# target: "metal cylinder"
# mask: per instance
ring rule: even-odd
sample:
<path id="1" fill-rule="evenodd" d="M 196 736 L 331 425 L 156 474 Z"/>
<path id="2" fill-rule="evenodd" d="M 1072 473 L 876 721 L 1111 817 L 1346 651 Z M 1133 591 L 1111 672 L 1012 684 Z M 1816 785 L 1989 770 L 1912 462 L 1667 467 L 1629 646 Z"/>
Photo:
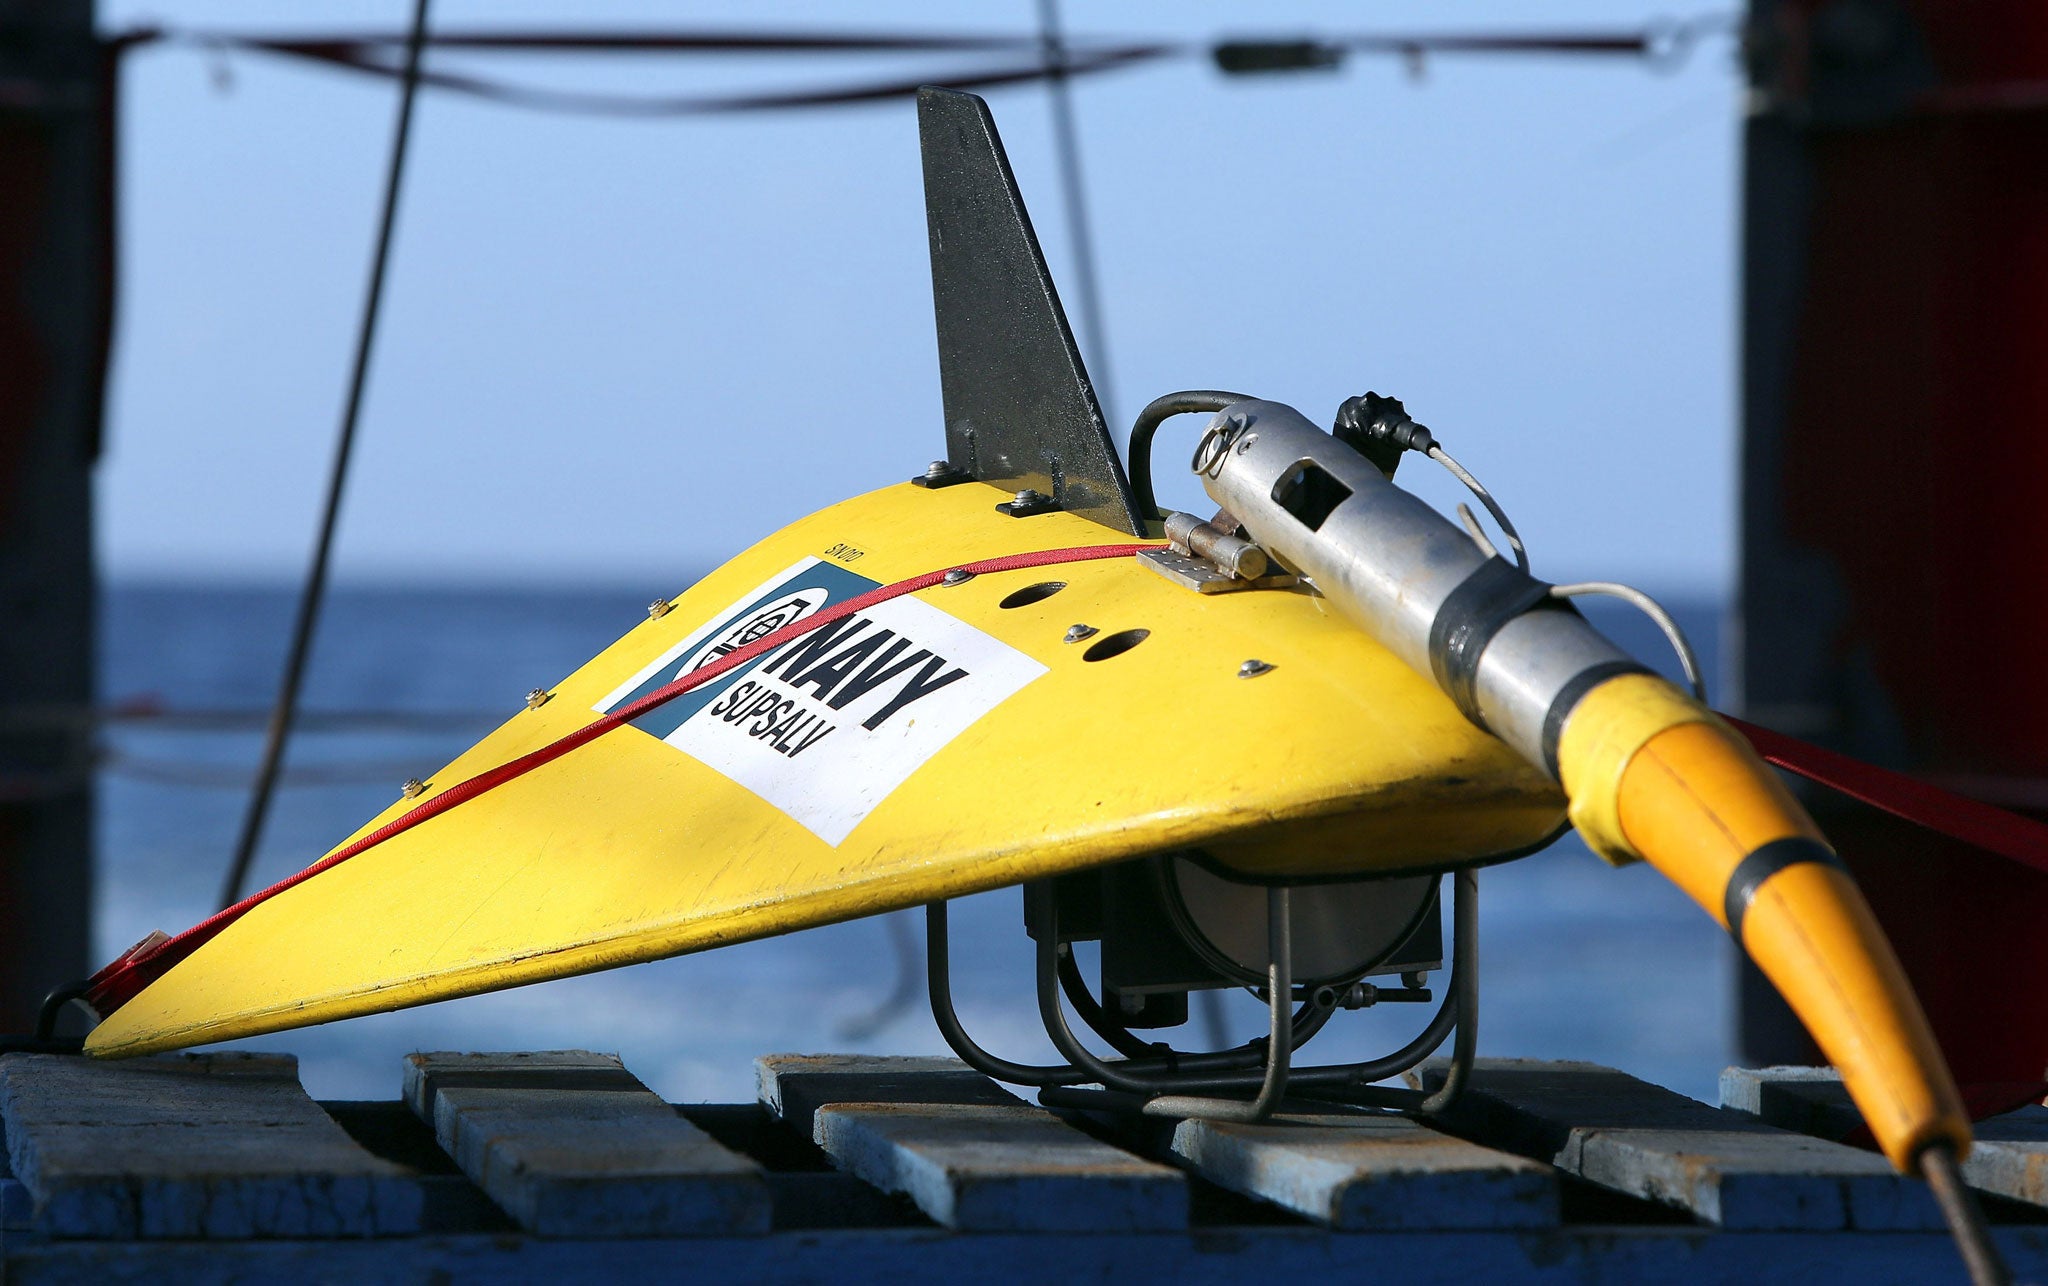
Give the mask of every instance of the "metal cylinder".
<path id="1" fill-rule="evenodd" d="M 1445 686 L 1441 671 L 1446 640 L 1457 636 L 1472 593 L 1451 600 L 1490 561 L 1463 530 L 1391 481 L 1364 457 L 1283 404 L 1246 400 L 1213 417 L 1193 461 L 1208 494 L 1233 515 L 1271 556 L 1308 580 L 1344 614 L 1420 673 Z M 1493 630 L 1479 653 L 1469 701 L 1482 723 L 1533 763 L 1551 768 L 1545 734 L 1555 704 L 1584 694 L 1572 682 L 1590 670 L 1629 664 L 1628 657 L 1571 611 L 1521 611 Z"/>
<path id="2" fill-rule="evenodd" d="M 1208 560 L 1234 577 L 1249 580 L 1265 575 L 1269 568 L 1269 561 L 1265 551 L 1255 544 L 1231 534 L 1191 514 L 1176 511 L 1168 514 L 1164 521 L 1164 532 L 1168 540 L 1176 547 Z"/>

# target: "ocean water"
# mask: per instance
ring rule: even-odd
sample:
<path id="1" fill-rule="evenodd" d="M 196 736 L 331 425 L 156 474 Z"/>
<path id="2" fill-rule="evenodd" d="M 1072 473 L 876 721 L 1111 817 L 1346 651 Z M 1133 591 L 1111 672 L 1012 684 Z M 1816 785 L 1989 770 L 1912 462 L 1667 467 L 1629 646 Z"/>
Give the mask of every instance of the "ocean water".
<path id="1" fill-rule="evenodd" d="M 401 1055 L 415 1050 L 588 1048 L 616 1052 L 657 1091 L 677 1101 L 743 1101 L 753 1096 L 752 1057 L 775 1051 L 946 1052 L 922 999 L 868 1023 L 896 988 L 904 944 L 922 939 L 921 916 L 845 924 L 692 956 L 241 1042 L 298 1054 L 309 1091 L 323 1098 L 388 1098 L 398 1094 Z M 303 705 L 308 712 L 397 711 L 422 716 L 407 726 L 339 726 L 316 719 L 294 741 L 251 888 L 303 867 L 392 800 L 405 777 L 425 777 L 519 707 L 527 690 L 553 684 L 634 624 L 663 585 L 540 589 L 341 588 L 327 606 Z M 1648 868 L 1610 869 L 1570 837 L 1544 853 L 1482 873 L 1480 1051 L 1483 1055 L 1591 1059 L 1708 1100 L 1732 1052 L 1733 949 L 1711 920 Z M 261 728 L 177 727 L 136 720 L 109 727 L 99 796 L 97 954 L 104 960 L 155 928 L 175 932 L 211 913 L 239 827 Z M 105 593 L 100 654 L 103 700 L 181 710 L 261 710 L 274 693 L 294 599 L 289 589 L 193 584 L 114 584 Z M 1015 889 L 964 899 L 953 908 L 956 1000 L 969 1029 L 991 1050 L 1028 1062 L 1052 1058 L 1031 1001 L 1029 951 Z M 1403 1044 L 1428 1016 L 1421 1006 L 1388 1006 L 1336 1019 L 1303 1053 L 1308 1062 L 1369 1057 Z M 1596 603 L 1587 614 L 1638 656 L 1662 666 L 1668 651 L 1653 628 L 1625 610 Z M 1710 601 L 1669 602 L 1715 676 L 1722 609 Z M 1233 994 L 1224 1017 L 1235 1039 L 1263 1031 L 1263 1006 Z"/>

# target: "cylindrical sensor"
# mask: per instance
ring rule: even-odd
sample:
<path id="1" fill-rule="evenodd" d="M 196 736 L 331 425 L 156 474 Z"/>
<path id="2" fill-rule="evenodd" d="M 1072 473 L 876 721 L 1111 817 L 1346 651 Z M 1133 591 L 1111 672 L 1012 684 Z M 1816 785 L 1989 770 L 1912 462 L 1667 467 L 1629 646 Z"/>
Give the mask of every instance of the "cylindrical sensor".
<path id="1" fill-rule="evenodd" d="M 1365 457 L 1282 404 L 1247 400 L 1215 415 L 1194 458 L 1205 488 L 1277 561 L 1306 578 L 1344 614 L 1422 674 L 1433 676 L 1467 714 L 1554 775 L 1556 727 L 1586 688 L 1585 676 L 1636 668 L 1628 657 L 1512 563 L 1482 553 L 1466 533 L 1390 480 Z"/>

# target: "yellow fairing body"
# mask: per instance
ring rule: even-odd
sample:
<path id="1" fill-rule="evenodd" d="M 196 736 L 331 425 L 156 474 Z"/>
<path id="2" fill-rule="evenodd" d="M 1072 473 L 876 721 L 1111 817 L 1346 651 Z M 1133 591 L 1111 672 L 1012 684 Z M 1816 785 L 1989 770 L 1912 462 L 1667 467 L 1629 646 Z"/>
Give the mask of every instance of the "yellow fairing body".
<path id="1" fill-rule="evenodd" d="M 88 1039 L 91 1053 L 121 1056 L 228 1039 L 639 962 L 970 893 L 1162 850 L 1200 846 L 1245 871 L 1269 874 L 1370 873 L 1446 866 L 1509 855 L 1540 841 L 1563 821 L 1557 787 L 1463 717 L 1436 689 L 1302 588 L 1202 596 L 1122 558 L 977 577 L 877 608 L 869 625 L 796 660 L 802 640 L 262 903 L 110 1016 Z M 930 490 L 902 484 L 802 519 L 719 569 L 567 679 L 429 780 L 429 795 L 554 740 L 758 629 L 860 590 L 964 562 L 1033 550 L 1106 543 L 1106 529 L 1063 512 L 1016 519 L 995 511 L 1001 492 L 973 483 Z M 1098 645 L 1134 629 L 1150 632 L 1116 656 Z M 1052 581 L 1065 588 L 1014 607 L 1018 590 Z M 364 825 L 364 834 L 417 804 L 404 799 Z M 1099 631 L 1077 644 L 1062 641 L 1077 622 Z M 1249 679 L 1238 671 L 1252 657 L 1274 668 Z"/>

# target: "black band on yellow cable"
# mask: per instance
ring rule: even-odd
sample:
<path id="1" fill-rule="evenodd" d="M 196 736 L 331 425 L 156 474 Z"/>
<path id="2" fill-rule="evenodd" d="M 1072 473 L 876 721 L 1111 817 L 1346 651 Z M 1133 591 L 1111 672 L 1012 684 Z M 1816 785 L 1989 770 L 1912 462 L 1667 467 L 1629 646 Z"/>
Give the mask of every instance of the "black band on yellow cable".
<path id="1" fill-rule="evenodd" d="M 1543 606 L 1570 608 L 1549 595 L 1550 585 L 1534 578 L 1497 555 L 1478 568 L 1446 596 L 1433 619 L 1427 644 L 1434 680 L 1473 724 L 1486 727 L 1476 700 L 1476 678 L 1480 656 L 1501 627 L 1522 613 Z"/>
<path id="2" fill-rule="evenodd" d="M 1615 660 L 1589 666 L 1565 684 L 1554 697 L 1545 715 L 1541 745 L 1544 769 L 1555 779 L 1562 779 L 1558 762 L 1558 746 L 1565 723 L 1582 699 L 1595 688 L 1609 679 L 1631 674 L 1653 674 L 1651 670 L 1635 661 Z"/>
<path id="3" fill-rule="evenodd" d="M 1839 857 L 1825 845 L 1810 838 L 1794 836 L 1768 842 L 1749 853 L 1737 866 L 1729 878 L 1724 895 L 1724 912 L 1730 934 L 1740 943 L 1742 920 L 1758 889 L 1770 878 L 1788 867 L 1805 863 L 1817 863 L 1846 871 Z"/>

